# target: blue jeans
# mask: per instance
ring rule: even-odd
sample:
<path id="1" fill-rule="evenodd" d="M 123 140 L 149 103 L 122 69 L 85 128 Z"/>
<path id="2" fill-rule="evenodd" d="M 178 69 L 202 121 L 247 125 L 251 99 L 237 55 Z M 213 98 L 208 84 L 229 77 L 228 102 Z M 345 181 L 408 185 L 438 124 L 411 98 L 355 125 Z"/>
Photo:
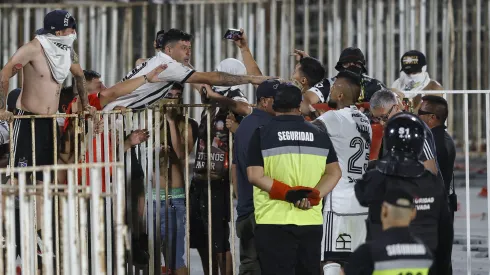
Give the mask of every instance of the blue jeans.
<path id="1" fill-rule="evenodd" d="M 165 243 L 166 228 L 165 223 L 165 218 L 166 213 L 165 209 L 166 205 L 165 199 L 161 201 L 160 215 L 160 226 L 161 242 L 165 248 L 164 253 L 165 257 L 166 267 L 174 270 L 185 267 L 184 255 L 185 251 L 185 237 L 186 211 L 185 198 L 180 198 L 178 199 L 169 199 L 168 218 L 168 244 Z M 154 215 L 154 222 L 156 225 L 156 203 L 154 200 L 153 205 L 155 210 Z M 169 247 L 170 255 L 165 255 L 167 252 L 167 244 Z"/>

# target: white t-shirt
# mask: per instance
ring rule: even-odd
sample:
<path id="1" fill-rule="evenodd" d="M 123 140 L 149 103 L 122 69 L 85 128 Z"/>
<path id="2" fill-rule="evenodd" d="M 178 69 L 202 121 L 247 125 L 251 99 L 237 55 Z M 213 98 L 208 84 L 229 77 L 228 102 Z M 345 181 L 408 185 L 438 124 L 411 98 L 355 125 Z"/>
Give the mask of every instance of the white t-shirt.
<path id="1" fill-rule="evenodd" d="M 357 200 L 354 191 L 355 180 L 361 178 L 365 172 L 368 164 L 370 148 L 372 137 L 372 131 L 369 119 L 354 106 L 350 106 L 340 110 L 328 111 L 318 118 L 314 123 L 318 125 L 318 121 L 322 122 L 325 127 L 337 153 L 338 161 L 342 172 L 342 176 L 335 188 L 326 196 L 324 211 L 330 211 L 339 214 L 363 214 L 367 213 L 367 208 L 362 207 Z"/>
<path id="2" fill-rule="evenodd" d="M 103 110 L 111 110 L 117 106 L 121 106 L 133 109 L 142 109 L 152 105 L 164 96 L 171 88 L 175 82 L 179 82 L 183 84 L 195 71 L 187 67 L 173 59 L 169 56 L 162 52 L 158 52 L 156 56 L 150 58 L 132 70 L 124 77 L 122 81 L 147 74 L 158 66 L 164 64 L 168 66 L 158 77 L 165 81 L 154 83 L 147 83 L 141 86 L 131 93 L 120 97 L 116 100 L 106 105 Z"/>

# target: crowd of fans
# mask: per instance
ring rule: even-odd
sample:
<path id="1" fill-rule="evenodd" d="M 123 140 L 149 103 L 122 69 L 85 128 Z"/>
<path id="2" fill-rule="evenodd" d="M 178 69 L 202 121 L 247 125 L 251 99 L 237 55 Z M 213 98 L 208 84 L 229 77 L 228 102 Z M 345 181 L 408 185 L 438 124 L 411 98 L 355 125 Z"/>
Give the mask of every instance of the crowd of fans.
<path id="1" fill-rule="evenodd" d="M 23 88 L 12 91 L 0 99 L 5 109 L 0 111 L 0 119 L 11 120 L 11 114 L 44 114 L 89 112 L 95 120 L 94 135 L 102 135 L 105 126 L 93 110 L 140 110 L 163 103 L 166 122 L 161 120 L 161 137 L 167 136 L 169 147 L 162 149 L 160 166 L 160 193 L 144 194 L 144 168 L 135 146 L 148 140 L 148 129 L 135 130 L 124 139 L 124 151 L 131 151 L 131 199 L 134 211 L 131 215 L 133 261 L 145 265 L 149 260 L 145 223 L 150 217 L 143 218 L 145 200 L 150 208 L 161 204 L 160 231 L 166 267 L 174 274 L 188 274 L 185 260 L 186 210 L 190 213 L 190 246 L 199 252 L 205 274 L 233 274 L 229 239 L 231 218 L 230 183 L 237 202 L 237 234 L 240 239 L 240 274 L 372 274 L 376 270 L 393 270 L 408 274 L 451 274 L 450 259 L 453 234 L 451 213 L 456 210 L 456 198 L 451 186 L 455 154 L 454 145 L 444 126 L 448 113 L 447 102 L 438 95 L 423 95 L 423 90 L 442 90 L 441 85 L 428 77 L 425 54 L 412 50 L 401 56 L 401 76 L 390 86 L 367 75 L 365 58 L 360 48 L 350 47 L 343 50 L 336 67 L 337 75 L 327 78 L 322 63 L 301 50 L 295 50 L 297 64 L 289 81 L 264 76 L 251 54 L 244 29 L 232 41 L 240 50 L 243 62 L 230 57 L 219 63 L 215 72 L 196 72 L 191 64 L 192 35 L 176 29 L 157 32 L 154 43 L 156 56 L 138 59 L 133 70 L 114 86 L 105 87 L 98 72 L 85 69 L 73 87 L 60 87 L 68 73 L 59 70 L 68 68 L 79 75 L 76 53 L 51 49 L 56 42 L 72 47 L 67 39 L 76 33 L 76 21 L 66 10 L 46 14 L 44 27 L 33 40 L 19 49 L 2 71 L 2 92 L 6 94 L 5 83 L 22 68 L 24 72 Z M 84 152 L 75 160 L 75 132 L 73 119 L 60 120 L 58 163 L 98 162 Z M 199 121 L 183 116 L 183 107 L 172 107 L 183 102 L 185 83 L 191 83 L 193 92 L 199 92 L 202 102 L 213 106 L 201 114 Z M 32 107 L 33 95 L 37 88 L 32 86 L 32 81 L 41 81 L 41 88 L 55 84 L 56 94 L 40 101 L 39 108 Z M 196 156 L 191 170 L 190 197 L 186 197 L 184 178 L 185 158 L 192 154 Z M 22 133 L 16 132 L 12 144 L 16 148 L 21 139 L 30 141 L 30 131 L 17 118 L 14 123 Z M 255 108 L 240 88 L 240 84 L 252 84 L 256 87 Z M 15 166 L 32 166 L 32 156 L 19 155 L 15 150 Z M 393 262 L 390 268 L 381 268 L 379 262 L 393 261 L 406 256 L 414 257 L 420 262 Z M 398 245 L 384 258 L 375 252 L 382 245 Z M 36 139 L 36 161 L 39 157 L 49 141 Z M 48 58 L 43 62 L 31 48 L 40 47 Z M 43 69 L 47 77 L 40 80 L 31 75 Z M 0 137 L 8 137 L 8 127 L 0 127 Z M 66 171 L 58 174 L 60 184 L 66 183 Z M 378 243 L 382 230 L 388 236 L 384 244 Z M 212 255 L 209 255 L 208 234 L 212 234 Z M 3 157 L 8 160 L 8 152 L 4 144 Z M 210 271 L 207 260 L 211 258 L 213 263 Z M 97 145 L 89 140 L 85 147 Z M 110 153 L 110 161 L 118 159 Z M 382 127 L 387 127 L 383 139 Z M 208 161 L 212 171 L 208 176 Z M 185 209 L 187 199 L 191 209 Z M 211 195 L 211 208 L 207 203 Z"/>

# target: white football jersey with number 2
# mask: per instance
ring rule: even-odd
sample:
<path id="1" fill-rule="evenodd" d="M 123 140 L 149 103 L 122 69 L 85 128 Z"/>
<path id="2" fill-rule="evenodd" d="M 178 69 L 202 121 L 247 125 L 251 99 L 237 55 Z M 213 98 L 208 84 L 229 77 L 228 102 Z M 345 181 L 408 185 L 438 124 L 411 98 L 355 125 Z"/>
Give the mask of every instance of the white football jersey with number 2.
<path id="1" fill-rule="evenodd" d="M 372 136 L 372 129 L 368 118 L 358 110 L 356 106 L 351 106 L 338 110 L 328 111 L 318 118 L 317 121 L 321 121 L 325 127 L 336 151 L 340 167 L 342 171 L 342 177 L 339 182 L 333 190 L 325 199 L 325 204 L 324 211 L 330 211 L 339 214 L 356 214 L 367 213 L 367 208 L 362 207 L 356 199 L 354 190 L 355 180 L 361 178 L 366 171 L 369 159 L 369 155 Z"/>

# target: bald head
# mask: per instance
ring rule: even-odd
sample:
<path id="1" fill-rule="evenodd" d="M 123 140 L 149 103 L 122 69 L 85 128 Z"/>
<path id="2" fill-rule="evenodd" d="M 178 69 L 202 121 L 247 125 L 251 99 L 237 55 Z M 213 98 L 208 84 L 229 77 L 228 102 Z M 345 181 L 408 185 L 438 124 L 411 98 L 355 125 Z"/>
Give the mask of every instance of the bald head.
<path id="1" fill-rule="evenodd" d="M 383 226 L 383 230 L 393 227 L 408 227 L 411 222 L 416 216 L 416 212 L 415 208 L 400 207 L 384 202 L 382 206 L 381 214 L 381 218 Z"/>
<path id="2" fill-rule="evenodd" d="M 331 89 L 329 97 L 329 101 L 328 103 L 330 107 L 334 108 L 339 109 L 355 104 L 360 95 L 361 89 L 355 80 L 349 77 L 343 76 L 338 76 L 334 83 Z"/>

